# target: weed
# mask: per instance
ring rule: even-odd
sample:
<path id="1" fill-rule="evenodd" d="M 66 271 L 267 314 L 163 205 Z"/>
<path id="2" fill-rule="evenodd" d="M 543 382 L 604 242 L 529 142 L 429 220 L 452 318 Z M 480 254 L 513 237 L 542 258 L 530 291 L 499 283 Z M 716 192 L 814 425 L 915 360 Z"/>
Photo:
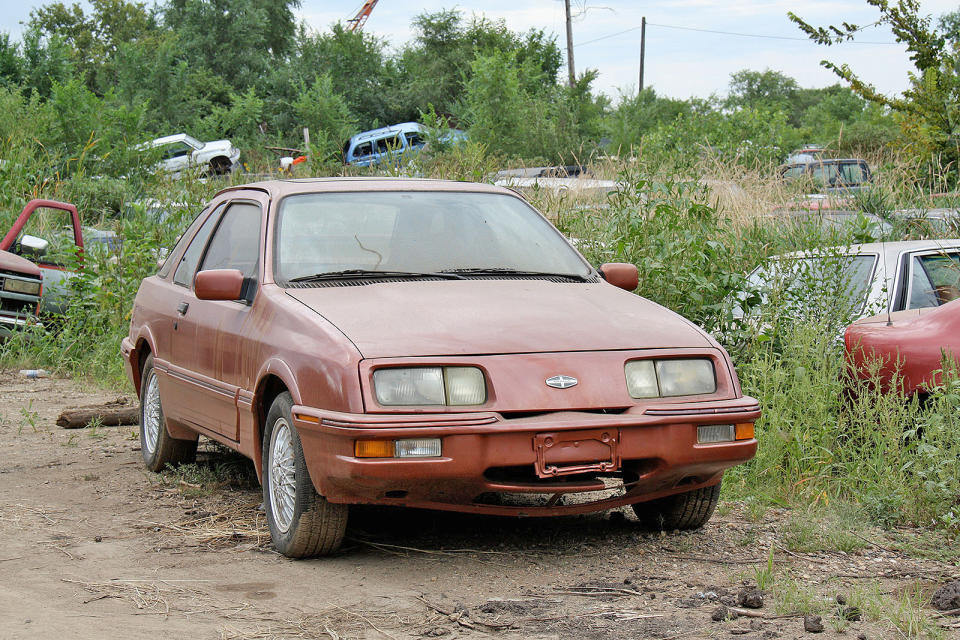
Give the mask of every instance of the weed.
<path id="1" fill-rule="evenodd" d="M 28 402 L 28 407 L 20 407 L 20 412 L 22 417 L 20 425 L 18 429 L 18 435 L 20 435 L 24 426 L 30 426 L 34 433 L 38 432 L 38 426 L 40 418 L 39 413 L 32 410 L 33 399 Z"/>
<path id="2" fill-rule="evenodd" d="M 754 579 L 759 589 L 763 591 L 768 591 L 772 586 L 776 578 L 774 564 L 774 551 L 772 547 L 768 554 L 767 563 L 761 566 L 756 569 Z"/>
<path id="3" fill-rule="evenodd" d="M 95 440 L 102 440 L 108 436 L 103 430 L 103 422 L 101 416 L 96 416 L 88 424 L 86 431 L 88 437 Z"/>

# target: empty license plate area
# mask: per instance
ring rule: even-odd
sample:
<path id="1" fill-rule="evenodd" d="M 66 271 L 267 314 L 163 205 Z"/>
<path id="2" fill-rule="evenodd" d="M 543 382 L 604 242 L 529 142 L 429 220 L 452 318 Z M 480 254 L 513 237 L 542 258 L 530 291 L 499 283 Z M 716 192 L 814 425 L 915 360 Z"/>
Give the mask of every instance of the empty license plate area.
<path id="1" fill-rule="evenodd" d="M 536 453 L 536 472 L 539 478 L 546 478 L 597 471 L 602 472 L 613 472 L 620 468 L 619 443 L 619 431 L 610 429 L 576 431 L 538 434 L 534 437 L 534 446 Z"/>

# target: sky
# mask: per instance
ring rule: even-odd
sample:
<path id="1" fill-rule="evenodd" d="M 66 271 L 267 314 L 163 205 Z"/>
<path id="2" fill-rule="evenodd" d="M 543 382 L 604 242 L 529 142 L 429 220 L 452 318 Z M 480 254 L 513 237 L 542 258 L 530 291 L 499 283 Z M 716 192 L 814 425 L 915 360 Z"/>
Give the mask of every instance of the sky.
<path id="1" fill-rule="evenodd" d="M 620 91 L 634 92 L 638 84 L 641 18 L 647 17 L 645 86 L 652 86 L 658 94 L 678 98 L 727 93 L 730 74 L 743 69 L 779 71 L 796 79 L 802 87 L 823 87 L 837 82 L 836 77 L 818 64 L 824 59 L 847 64 L 864 79 L 889 95 L 908 87 L 907 73 L 912 67 L 904 47 L 896 43 L 887 28 L 865 27 L 855 42 L 826 48 L 808 41 L 786 15 L 792 10 L 811 24 L 824 26 L 844 21 L 862 26 L 875 22 L 879 13 L 862 0 L 674 0 L 655 2 L 647 0 L 572 0 L 575 70 L 596 69 L 600 74 L 593 87 L 615 98 Z M 412 38 L 411 21 L 418 13 L 458 7 L 466 16 L 476 13 L 493 20 L 504 20 L 510 29 L 521 32 L 535 27 L 557 37 L 558 44 L 565 52 L 564 0 L 487 0 L 483 2 L 444 0 L 380 0 L 365 26 L 365 31 L 385 39 L 395 48 Z M 333 22 L 354 16 L 363 0 L 303 0 L 297 15 L 313 30 L 326 31 Z M 0 29 L 18 38 L 32 8 L 48 3 L 31 0 L 0 0 Z M 958 8 L 957 0 L 920 0 L 921 12 L 935 17 Z M 692 30 L 720 31 L 766 37 L 746 37 Z"/>

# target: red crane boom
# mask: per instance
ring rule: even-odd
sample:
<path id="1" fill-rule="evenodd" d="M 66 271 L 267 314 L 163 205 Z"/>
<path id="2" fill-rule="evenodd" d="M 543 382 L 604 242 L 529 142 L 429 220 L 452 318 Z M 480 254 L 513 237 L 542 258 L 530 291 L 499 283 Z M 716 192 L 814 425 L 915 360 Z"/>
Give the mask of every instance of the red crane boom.
<path id="1" fill-rule="evenodd" d="M 362 7 L 354 17 L 346 21 L 351 24 L 350 30 L 353 32 L 362 30 L 363 26 L 370 15 L 373 9 L 377 4 L 379 0 L 366 0 Z"/>

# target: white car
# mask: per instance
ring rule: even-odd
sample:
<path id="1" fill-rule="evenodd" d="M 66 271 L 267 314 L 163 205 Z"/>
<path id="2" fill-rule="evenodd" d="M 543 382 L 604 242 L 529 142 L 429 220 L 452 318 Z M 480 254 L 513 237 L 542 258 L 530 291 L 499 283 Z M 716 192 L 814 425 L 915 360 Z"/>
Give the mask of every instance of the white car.
<path id="1" fill-rule="evenodd" d="M 839 287 L 850 303 L 850 314 L 856 319 L 882 313 L 940 306 L 960 297 L 960 239 L 933 239 L 925 240 L 872 243 L 791 253 L 772 257 L 748 276 L 747 290 L 760 292 L 765 303 L 765 292 L 777 283 L 802 300 L 811 293 L 805 289 L 811 281 L 819 282 L 822 288 Z M 743 317 L 743 310 L 737 307 L 734 312 L 735 317 Z M 747 298 L 745 293 L 737 296 L 741 301 Z M 843 265 L 839 270 L 832 267 L 836 264 Z"/>
<path id="2" fill-rule="evenodd" d="M 158 168 L 177 177 L 190 168 L 196 168 L 211 175 L 220 175 L 232 172 L 239 164 L 240 152 L 228 139 L 209 142 L 202 142 L 184 133 L 180 133 L 156 139 L 142 146 L 146 148 L 161 148 L 162 158 Z"/>

